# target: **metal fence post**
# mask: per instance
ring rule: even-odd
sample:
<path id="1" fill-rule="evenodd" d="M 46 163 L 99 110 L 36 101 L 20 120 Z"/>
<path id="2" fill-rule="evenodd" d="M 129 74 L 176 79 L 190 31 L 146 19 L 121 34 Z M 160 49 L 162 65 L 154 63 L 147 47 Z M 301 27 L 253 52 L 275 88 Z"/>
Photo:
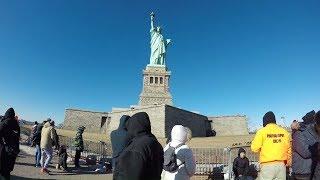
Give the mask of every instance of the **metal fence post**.
<path id="1" fill-rule="evenodd" d="M 231 152 L 231 148 L 228 147 L 227 150 L 228 148 L 228 155 L 229 153 L 228 157 L 229 155 L 228 160 L 228 169 L 229 173 L 228 171 L 229 175 L 228 173 L 228 179 L 231 180 L 232 165 Z"/>

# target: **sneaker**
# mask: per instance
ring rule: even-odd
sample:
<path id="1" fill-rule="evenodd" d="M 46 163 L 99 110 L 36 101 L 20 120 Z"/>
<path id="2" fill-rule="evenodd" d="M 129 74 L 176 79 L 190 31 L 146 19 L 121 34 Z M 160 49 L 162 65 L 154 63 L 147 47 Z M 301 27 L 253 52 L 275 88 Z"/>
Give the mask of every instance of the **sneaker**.
<path id="1" fill-rule="evenodd" d="M 49 174 L 49 170 L 45 168 L 41 168 L 41 171 L 40 172 L 44 174 Z"/>

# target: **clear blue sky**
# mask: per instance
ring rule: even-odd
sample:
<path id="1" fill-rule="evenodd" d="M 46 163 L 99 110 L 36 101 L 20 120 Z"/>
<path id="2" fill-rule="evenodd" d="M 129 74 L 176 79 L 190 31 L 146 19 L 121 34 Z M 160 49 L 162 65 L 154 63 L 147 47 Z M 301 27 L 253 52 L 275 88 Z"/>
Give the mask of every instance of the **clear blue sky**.
<path id="1" fill-rule="evenodd" d="M 285 116 L 287 122 L 300 117 L 311 109 L 320 110 L 319 78 L 320 56 L 320 1 L 255 1 L 238 0 L 232 1 L 198 1 L 172 0 L 152 1 L 148 0 L 138 1 L 104 1 L 100 0 L 90 1 L 75 0 L 37 1 L 0 0 L 0 114 L 11 105 L 15 108 L 20 117 L 31 121 L 44 119 L 49 116 L 58 122 L 63 122 L 65 108 L 78 108 L 101 111 L 110 111 L 112 107 L 127 107 L 137 103 L 142 84 L 142 70 L 149 61 L 149 12 L 155 11 L 157 20 L 163 28 L 165 36 L 174 41 L 168 52 L 167 65 L 172 72 L 171 91 L 176 106 L 208 115 L 221 115 L 244 114 L 250 118 L 250 126 L 260 126 L 262 117 L 267 110 L 274 110 L 280 122 L 280 116 Z"/>

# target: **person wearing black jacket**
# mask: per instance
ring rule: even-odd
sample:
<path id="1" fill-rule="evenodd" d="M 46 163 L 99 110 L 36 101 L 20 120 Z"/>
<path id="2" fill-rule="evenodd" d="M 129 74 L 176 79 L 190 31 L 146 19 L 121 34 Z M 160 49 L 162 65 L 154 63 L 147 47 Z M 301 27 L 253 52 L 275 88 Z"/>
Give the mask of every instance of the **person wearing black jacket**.
<path id="1" fill-rule="evenodd" d="M 41 167 L 40 161 L 41 159 L 41 150 L 40 146 L 41 138 L 41 134 L 43 126 L 47 121 L 46 119 L 45 121 L 42 122 L 44 123 L 40 123 L 37 127 L 35 134 L 33 137 L 32 144 L 35 145 L 36 149 L 35 156 L 35 167 Z"/>
<path id="2" fill-rule="evenodd" d="M 237 180 L 246 180 L 248 175 L 249 167 L 249 161 L 247 157 L 246 156 L 246 152 L 243 148 L 239 148 L 238 155 L 239 156 L 235 158 L 233 164 L 233 171 Z"/>
<path id="3" fill-rule="evenodd" d="M 14 109 L 13 108 L 9 108 L 6 112 L 4 117 L 1 121 L 0 124 L 0 175 L 5 178 L 3 179 L 9 180 L 11 171 L 13 171 L 15 162 L 18 155 L 20 151 L 19 149 L 20 129 L 17 118 L 16 118 Z"/>
<path id="4" fill-rule="evenodd" d="M 118 170 L 118 174 L 113 178 L 116 180 L 160 180 L 163 167 L 163 149 L 161 145 L 157 140 L 155 136 L 151 132 L 151 126 L 148 114 L 144 112 L 140 112 L 133 115 L 128 121 L 127 128 L 130 141 L 124 150 L 119 157 L 117 163 Z"/>

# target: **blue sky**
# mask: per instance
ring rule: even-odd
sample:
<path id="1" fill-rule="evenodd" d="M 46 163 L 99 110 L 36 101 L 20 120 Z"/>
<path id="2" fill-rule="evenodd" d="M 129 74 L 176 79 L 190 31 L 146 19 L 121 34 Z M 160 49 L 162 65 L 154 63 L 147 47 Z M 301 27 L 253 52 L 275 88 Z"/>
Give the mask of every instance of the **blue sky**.
<path id="1" fill-rule="evenodd" d="M 155 10 L 157 22 L 163 27 L 165 37 L 173 39 L 173 45 L 168 49 L 167 66 L 172 71 L 171 84 L 171 92 L 176 106 L 208 115 L 223 115 L 244 114 L 249 117 L 250 126 L 256 127 L 261 124 L 262 117 L 266 111 L 273 110 L 280 121 L 282 115 L 288 123 L 294 118 L 301 118 L 303 114 L 312 109 L 319 110 L 320 97 L 319 93 L 320 39 L 320 1 L 254 1 L 241 0 L 229 1 L 186 1 L 182 0 L 172 1 L 168 0 L 156 1 L 145 0 L 139 1 L 104 1 L 100 0 L 90 1 L 77 0 L 37 1 L 0 0 L 0 113 L 4 113 L 6 108 L 13 106 L 21 118 L 33 121 L 50 117 L 59 122 L 63 121 L 65 108 L 78 108 L 101 111 L 110 111 L 112 107 L 127 107 L 137 103 L 142 84 L 142 70 L 149 61 L 149 29 L 150 24 L 149 13 Z"/>

